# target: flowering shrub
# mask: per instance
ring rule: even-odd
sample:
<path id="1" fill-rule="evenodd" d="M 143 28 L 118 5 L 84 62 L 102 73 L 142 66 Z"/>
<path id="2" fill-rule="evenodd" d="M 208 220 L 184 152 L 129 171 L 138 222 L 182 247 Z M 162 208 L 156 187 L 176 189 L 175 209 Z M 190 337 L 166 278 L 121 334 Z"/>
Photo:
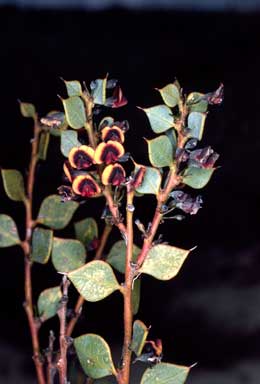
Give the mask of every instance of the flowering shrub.
<path id="1" fill-rule="evenodd" d="M 202 204 L 202 196 L 186 192 L 186 188 L 201 189 L 208 183 L 214 171 L 218 155 L 211 147 L 198 148 L 204 129 L 208 106 L 221 104 L 223 97 L 223 84 L 214 92 L 205 94 L 193 92 L 185 96 L 178 82 L 171 83 L 158 90 L 162 98 L 162 104 L 148 108 L 139 108 L 146 114 L 155 137 L 146 141 L 150 165 L 135 163 L 133 154 L 126 153 L 124 145 L 129 127 L 128 121 L 116 121 L 110 116 L 99 120 L 99 111 L 103 108 L 116 108 L 126 105 L 127 101 L 116 81 L 105 78 L 92 81 L 89 88 L 77 81 L 65 81 L 68 97 L 62 100 L 64 112 L 53 111 L 40 119 L 33 104 L 20 103 L 21 114 L 34 120 L 34 134 L 28 174 L 26 178 L 16 169 L 2 169 L 2 177 L 5 191 L 10 199 L 25 204 L 25 239 L 20 239 L 15 221 L 7 215 L 0 215 L 0 247 L 19 245 L 24 252 L 25 266 L 25 307 L 31 334 L 34 360 L 39 384 L 53 383 L 57 375 L 61 384 L 69 383 L 67 353 L 69 348 L 74 348 L 89 383 L 98 383 L 103 377 L 112 376 L 118 384 L 129 384 L 132 362 L 141 361 L 148 365 L 143 374 L 140 384 L 173 382 L 184 383 L 191 367 L 162 362 L 163 340 L 147 340 L 149 328 L 137 317 L 140 299 L 140 283 L 143 274 L 148 274 L 159 280 L 169 280 L 177 275 L 191 250 L 178 248 L 155 238 L 160 223 L 165 220 L 183 220 L 187 214 L 196 215 Z M 90 333 L 71 338 L 85 300 L 95 302 L 103 299 L 117 290 L 123 295 L 124 336 L 121 360 L 115 367 L 109 346 L 101 336 Z M 42 201 L 37 217 L 33 217 L 33 195 L 37 162 L 46 159 L 50 135 L 60 136 L 61 152 L 65 159 L 63 167 L 65 182 L 58 189 L 58 193 L 47 197 Z M 75 238 L 60 238 L 56 232 L 66 227 L 82 202 L 101 197 L 100 202 L 103 207 L 104 228 L 100 237 L 96 220 L 89 217 L 74 223 Z M 35 307 L 31 277 L 33 263 L 45 264 L 50 261 L 62 277 L 60 286 L 46 288 L 39 296 Z M 44 351 L 39 345 L 39 332 L 42 324 L 58 314 L 60 327 L 55 332 L 59 337 L 58 351 L 54 350 L 55 333 L 50 331 L 49 348 Z M 147 226 L 138 218 L 143 212 L 135 212 L 134 198 L 145 199 L 146 194 L 154 195 L 157 202 L 151 221 Z M 122 240 L 115 242 L 107 255 L 104 251 L 106 243 L 113 227 L 119 230 Z M 68 315 L 70 284 L 74 285 L 79 295 L 72 317 Z M 123 284 L 118 281 L 114 269 L 123 275 Z M 139 234 L 138 246 L 133 241 L 135 229 Z M 130 173 L 125 166 L 126 161 L 133 167 Z M 86 262 L 87 253 L 93 254 L 92 260 Z"/>

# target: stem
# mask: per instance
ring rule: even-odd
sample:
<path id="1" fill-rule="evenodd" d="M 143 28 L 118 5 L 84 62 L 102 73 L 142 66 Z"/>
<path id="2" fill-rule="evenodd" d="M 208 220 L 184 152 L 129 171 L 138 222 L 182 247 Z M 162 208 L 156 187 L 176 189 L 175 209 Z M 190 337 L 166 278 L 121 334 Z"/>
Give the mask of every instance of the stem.
<path id="1" fill-rule="evenodd" d="M 53 350 L 55 338 L 53 331 L 50 331 L 49 336 L 49 344 L 47 353 L 46 353 L 48 365 L 47 368 L 47 384 L 54 384 L 54 377 L 56 369 L 55 365 L 53 361 Z"/>
<path id="2" fill-rule="evenodd" d="M 131 350 L 130 348 L 132 336 L 132 323 L 133 319 L 132 304 L 132 294 L 133 272 L 132 266 L 131 266 L 133 250 L 133 205 L 134 191 L 130 191 L 131 186 L 126 186 L 130 189 L 127 192 L 127 203 L 126 207 L 127 225 L 127 246 L 126 250 L 125 273 L 125 281 L 123 293 L 124 297 L 124 339 L 122 359 L 122 369 L 118 373 L 117 379 L 120 384 L 128 384 L 130 376 Z"/>
<path id="3" fill-rule="evenodd" d="M 74 311 L 74 316 L 70 321 L 67 327 L 66 332 L 66 336 L 70 337 L 81 313 L 82 307 L 84 303 L 85 300 L 83 296 L 79 296 L 79 297 L 75 306 Z M 98 260 L 102 259 L 104 249 L 112 229 L 112 225 L 106 225 L 102 234 L 100 241 L 100 243 L 95 255 L 94 260 Z"/>
<path id="4" fill-rule="evenodd" d="M 24 276 L 25 280 L 24 283 L 25 301 L 24 306 L 28 321 L 31 336 L 33 351 L 33 358 L 36 370 L 37 378 L 39 384 L 44 384 L 46 383 L 43 370 L 43 363 L 41 359 L 39 341 L 38 333 L 39 329 L 39 324 L 34 317 L 33 309 L 32 288 L 32 283 L 31 272 L 32 264 L 30 260 L 30 249 L 31 237 L 34 224 L 32 217 L 33 190 L 35 175 L 35 170 L 38 159 L 37 154 L 40 130 L 37 120 L 37 115 L 34 120 L 34 136 L 32 142 L 31 160 L 29 166 L 29 172 L 27 182 L 27 196 L 24 202 L 26 214 L 26 219 L 25 223 L 26 233 L 25 241 L 21 245 L 24 252 Z"/>
<path id="5" fill-rule="evenodd" d="M 60 384 L 67 384 L 67 355 L 68 343 L 66 335 L 66 316 L 67 310 L 68 292 L 68 288 L 70 284 L 69 280 L 67 278 L 64 274 L 62 283 L 63 291 L 63 295 L 61 301 L 61 305 L 58 311 L 58 314 L 60 322 L 60 335 L 59 339 L 60 351 L 60 357 L 57 363 L 57 367 L 59 372 L 59 380 Z"/>
<path id="6" fill-rule="evenodd" d="M 117 226 L 121 233 L 123 237 L 127 242 L 127 230 L 125 226 L 121 220 L 119 211 L 117 206 L 114 202 L 112 197 L 111 194 L 109 187 L 105 187 L 103 191 L 103 194 L 106 199 L 108 205 L 111 213 L 113 217 L 114 221 L 114 223 L 113 224 Z"/>
<path id="7" fill-rule="evenodd" d="M 93 110 L 94 104 L 92 99 L 89 95 L 85 94 L 82 95 L 85 104 L 85 108 L 87 120 L 85 124 L 85 128 L 88 134 L 89 142 L 91 146 L 95 149 L 96 147 L 96 137 L 94 133 L 93 126 Z"/>

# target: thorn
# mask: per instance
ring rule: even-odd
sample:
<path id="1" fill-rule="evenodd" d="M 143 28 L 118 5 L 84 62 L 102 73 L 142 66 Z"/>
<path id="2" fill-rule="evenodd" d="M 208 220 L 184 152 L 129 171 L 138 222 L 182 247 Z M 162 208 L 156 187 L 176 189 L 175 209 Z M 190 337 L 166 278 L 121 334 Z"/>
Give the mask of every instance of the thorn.
<path id="1" fill-rule="evenodd" d="M 198 246 L 194 246 L 193 248 L 189 249 L 190 252 L 196 249 Z"/>

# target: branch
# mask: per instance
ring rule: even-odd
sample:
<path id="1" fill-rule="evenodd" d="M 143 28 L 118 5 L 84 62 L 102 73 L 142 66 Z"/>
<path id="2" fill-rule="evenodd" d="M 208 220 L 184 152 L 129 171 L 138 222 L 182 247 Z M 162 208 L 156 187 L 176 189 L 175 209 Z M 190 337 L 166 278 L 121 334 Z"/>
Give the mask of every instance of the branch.
<path id="1" fill-rule="evenodd" d="M 67 357 L 68 341 L 66 335 L 66 316 L 67 312 L 68 292 L 68 288 L 70 284 L 69 280 L 68 280 L 66 275 L 64 275 L 62 281 L 62 287 L 63 295 L 61 301 L 60 307 L 58 311 L 59 321 L 60 319 L 60 335 L 59 339 L 60 349 L 60 355 L 59 359 L 57 363 L 57 367 L 59 372 L 59 380 L 60 384 L 67 384 Z"/>
<path id="2" fill-rule="evenodd" d="M 53 331 L 50 331 L 49 336 L 49 344 L 48 349 L 46 353 L 47 360 L 48 364 L 47 369 L 47 384 L 54 384 L 54 377 L 56 369 L 56 366 L 53 361 L 53 350 L 55 338 L 54 333 Z"/>

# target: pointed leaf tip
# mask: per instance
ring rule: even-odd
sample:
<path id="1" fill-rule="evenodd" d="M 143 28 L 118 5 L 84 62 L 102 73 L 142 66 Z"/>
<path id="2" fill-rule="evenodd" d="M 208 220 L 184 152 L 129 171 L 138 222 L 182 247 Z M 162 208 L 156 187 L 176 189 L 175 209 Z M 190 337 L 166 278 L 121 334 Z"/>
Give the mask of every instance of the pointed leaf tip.
<path id="1" fill-rule="evenodd" d="M 190 368 L 185 366 L 183 366 L 167 363 L 160 363 L 151 368 L 146 369 L 142 377 L 140 384 L 158 384 L 156 383 L 164 384 L 168 384 L 172 383 L 177 384 L 184 384 L 187 378 Z"/>

